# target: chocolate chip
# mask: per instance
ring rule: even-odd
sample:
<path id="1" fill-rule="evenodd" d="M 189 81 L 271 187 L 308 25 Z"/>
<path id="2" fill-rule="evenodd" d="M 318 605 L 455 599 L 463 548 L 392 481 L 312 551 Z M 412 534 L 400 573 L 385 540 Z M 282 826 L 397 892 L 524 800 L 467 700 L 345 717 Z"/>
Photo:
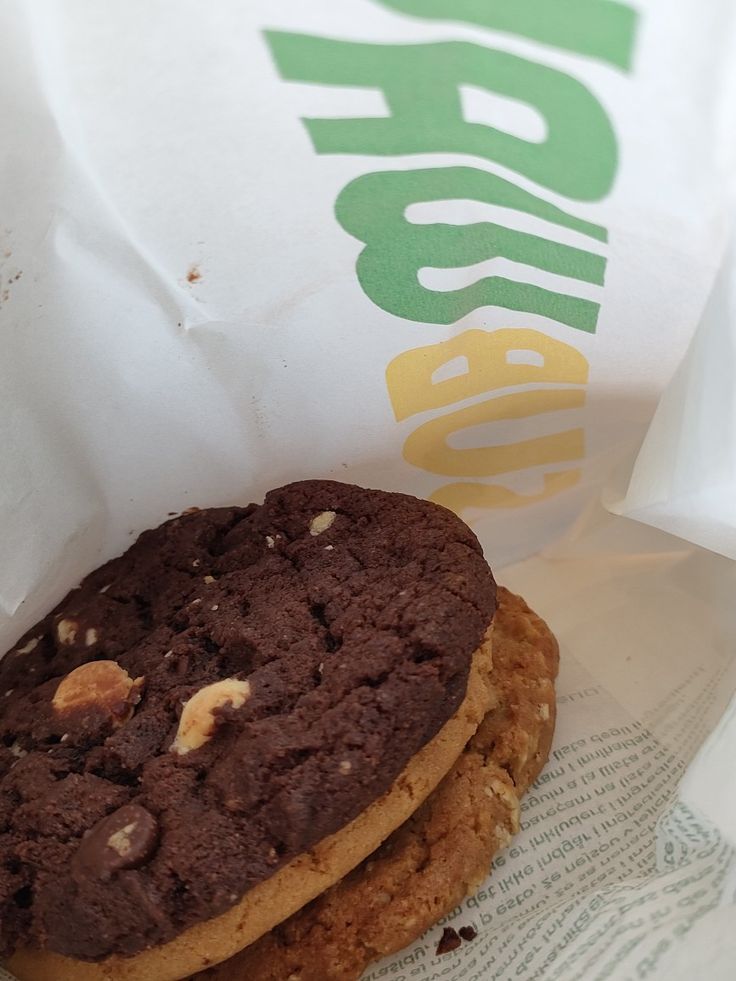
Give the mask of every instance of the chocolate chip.
<path id="1" fill-rule="evenodd" d="M 72 869 L 97 878 L 107 879 L 115 872 L 140 866 L 150 859 L 157 846 L 159 830 L 155 817 L 139 804 L 133 803 L 123 806 L 97 823 L 83 839 L 72 860 Z"/>
<path id="2" fill-rule="evenodd" d="M 472 926 L 464 926 L 459 929 L 458 933 L 461 938 L 466 941 L 472 941 L 477 937 L 477 933 L 476 929 Z"/>
<path id="3" fill-rule="evenodd" d="M 460 947 L 462 942 L 456 930 L 451 927 L 445 927 L 441 938 L 436 949 L 436 954 L 439 956 L 455 950 Z"/>

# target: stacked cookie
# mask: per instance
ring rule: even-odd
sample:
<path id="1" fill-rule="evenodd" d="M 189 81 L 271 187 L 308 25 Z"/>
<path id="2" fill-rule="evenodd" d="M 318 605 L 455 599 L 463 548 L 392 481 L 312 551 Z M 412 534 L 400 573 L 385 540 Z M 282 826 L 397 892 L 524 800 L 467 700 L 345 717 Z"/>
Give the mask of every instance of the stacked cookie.
<path id="1" fill-rule="evenodd" d="M 491 650 L 497 588 L 472 531 L 448 511 L 417 499 L 324 481 L 306 481 L 270 492 L 262 506 L 193 511 L 143 535 L 127 553 L 93 573 L 0 662 L 0 840 L 0 939 L 9 967 L 22 981 L 108 979 L 238 978 L 355 979 L 367 962 L 412 940 L 486 875 L 492 854 L 518 828 L 518 798 L 545 760 L 553 727 L 556 648 L 550 634 L 520 600 L 502 591 Z M 361 915 L 344 916 L 348 903 Z"/>

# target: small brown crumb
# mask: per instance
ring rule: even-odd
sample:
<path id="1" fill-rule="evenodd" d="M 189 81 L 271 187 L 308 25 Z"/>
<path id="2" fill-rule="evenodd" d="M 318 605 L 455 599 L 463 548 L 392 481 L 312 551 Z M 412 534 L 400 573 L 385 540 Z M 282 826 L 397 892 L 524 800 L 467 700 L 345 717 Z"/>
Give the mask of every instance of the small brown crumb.
<path id="1" fill-rule="evenodd" d="M 458 933 L 460 937 L 464 940 L 469 942 L 473 940 L 477 937 L 477 933 L 476 929 L 472 926 L 466 926 L 459 928 Z"/>
<path id="2" fill-rule="evenodd" d="M 442 935 L 436 949 L 436 955 L 439 956 L 453 951 L 459 948 L 462 942 L 456 930 L 451 927 L 445 927 Z"/>
<path id="3" fill-rule="evenodd" d="M 202 277 L 199 267 L 194 263 L 190 268 L 187 274 L 187 282 L 192 283 L 199 281 Z"/>

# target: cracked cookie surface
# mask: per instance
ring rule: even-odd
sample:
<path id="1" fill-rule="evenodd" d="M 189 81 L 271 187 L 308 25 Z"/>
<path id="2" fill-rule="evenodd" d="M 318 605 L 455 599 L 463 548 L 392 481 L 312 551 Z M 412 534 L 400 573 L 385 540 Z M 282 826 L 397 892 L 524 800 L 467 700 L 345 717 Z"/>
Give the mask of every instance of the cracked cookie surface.
<path id="1" fill-rule="evenodd" d="M 39 945 L 87 961 L 137 952 L 176 937 L 189 926 L 215 917 L 312 846 L 343 828 L 388 790 L 407 764 L 451 719 L 466 695 L 472 658 L 494 613 L 495 586 L 474 534 L 449 511 L 416 499 L 325 481 L 306 481 L 271 492 L 262 506 L 195 511 L 144 534 L 126 554 L 93 573 L 19 642 L 0 665 L 0 940 L 6 953 L 18 944 Z M 96 666 L 82 686 L 76 673 L 92 662 Z"/>
<path id="2" fill-rule="evenodd" d="M 519 597 L 500 587 L 494 625 L 492 683 L 498 699 L 453 768 L 419 810 L 361 865 L 331 889 L 235 957 L 196 976 L 198 981 L 355 981 L 369 963 L 405 947 L 475 890 L 487 876 L 494 853 L 507 845 L 519 826 L 519 799 L 541 771 L 549 753 L 555 722 L 554 680 L 558 669 L 558 644 L 545 623 Z"/>

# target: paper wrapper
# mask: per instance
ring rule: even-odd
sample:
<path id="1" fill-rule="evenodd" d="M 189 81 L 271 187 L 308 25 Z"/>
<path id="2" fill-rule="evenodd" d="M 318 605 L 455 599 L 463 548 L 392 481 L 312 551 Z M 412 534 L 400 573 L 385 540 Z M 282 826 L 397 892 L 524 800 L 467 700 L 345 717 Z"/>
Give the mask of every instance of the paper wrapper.
<path id="1" fill-rule="evenodd" d="M 558 731 L 550 763 L 523 805 L 523 829 L 480 892 L 445 922 L 478 928 L 477 940 L 438 960 L 439 925 L 407 951 L 367 971 L 366 978 L 541 979 L 733 978 L 736 799 L 732 774 L 736 713 L 727 708 L 734 686 L 736 557 L 733 254 L 727 251 L 732 212 L 735 9 L 729 0 L 625 3 L 614 0 L 370 0 L 194 3 L 7 2 L 0 9 L 3 170 L 0 217 L 0 314 L 3 342 L 0 628 L 6 648 L 89 570 L 126 547 L 136 533 L 184 507 L 258 500 L 266 489 L 296 477 L 321 476 L 412 492 L 455 508 L 473 525 L 499 578 L 546 616 L 562 644 Z"/>

